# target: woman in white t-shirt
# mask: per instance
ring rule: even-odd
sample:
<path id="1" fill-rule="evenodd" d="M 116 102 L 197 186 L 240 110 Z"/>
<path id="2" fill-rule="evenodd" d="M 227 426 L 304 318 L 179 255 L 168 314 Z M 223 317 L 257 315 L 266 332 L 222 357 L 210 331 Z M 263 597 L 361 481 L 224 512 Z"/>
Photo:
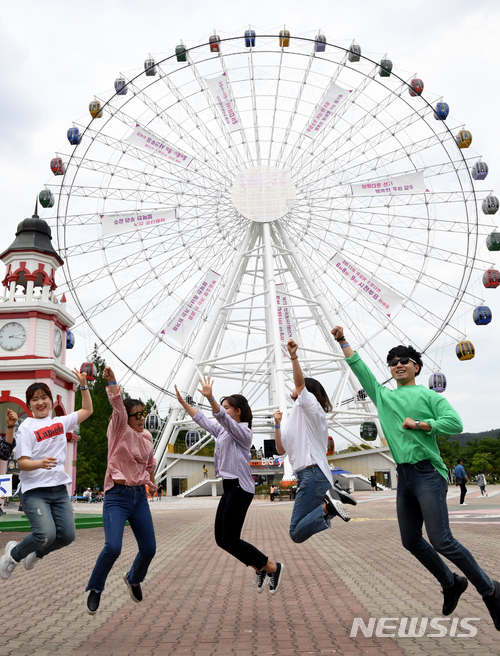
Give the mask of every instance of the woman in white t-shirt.
<path id="1" fill-rule="evenodd" d="M 44 383 L 33 383 L 26 391 L 26 401 L 33 415 L 25 420 L 18 429 L 16 454 L 20 475 L 21 501 L 23 510 L 31 524 L 32 531 L 20 542 L 11 541 L 6 544 L 4 556 L 0 560 L 0 577 L 7 580 L 21 560 L 27 570 L 33 569 L 39 560 L 51 552 L 69 545 L 76 537 L 75 523 L 67 485 L 72 482 L 65 469 L 67 446 L 66 434 L 92 414 L 92 400 L 86 384 L 86 376 L 75 370 L 82 392 L 82 409 L 69 415 L 52 417 L 53 400 L 50 388 Z"/>
<path id="2" fill-rule="evenodd" d="M 297 356 L 298 344 L 291 339 L 287 345 L 292 364 L 295 387 L 291 395 L 294 405 L 282 434 L 281 423 L 282 413 L 278 411 L 274 413 L 275 423 L 275 438 L 278 454 L 287 453 L 299 486 L 292 514 L 290 526 L 290 538 L 297 543 L 303 542 L 315 534 L 331 526 L 331 519 L 338 515 L 345 521 L 349 521 L 351 515 L 343 502 L 355 505 L 357 501 L 344 491 L 333 488 L 333 481 L 326 455 L 328 448 L 328 432 L 325 413 L 331 410 L 331 404 L 327 394 L 321 383 L 312 378 L 304 378 Z"/>

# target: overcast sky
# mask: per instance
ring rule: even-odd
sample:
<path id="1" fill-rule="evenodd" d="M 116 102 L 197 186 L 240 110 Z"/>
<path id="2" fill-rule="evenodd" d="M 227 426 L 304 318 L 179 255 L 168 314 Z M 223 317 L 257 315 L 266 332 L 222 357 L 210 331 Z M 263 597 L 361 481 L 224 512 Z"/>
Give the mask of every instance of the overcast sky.
<path id="1" fill-rule="evenodd" d="M 149 0 L 146 4 L 122 0 L 73 0 L 69 3 L 58 0 L 3 2 L 0 29 L 0 73 L 1 95 L 0 167 L 3 203 L 2 250 L 12 242 L 17 224 L 32 214 L 35 196 L 51 178 L 49 161 L 66 142 L 66 131 L 76 119 L 88 120 L 88 104 L 94 95 L 110 91 L 119 71 L 130 77 L 141 68 L 149 52 L 158 59 L 171 53 L 181 37 L 188 46 L 203 42 L 215 28 L 221 37 L 236 36 L 250 25 L 259 32 L 275 33 L 285 24 L 293 34 L 313 37 L 320 27 L 329 40 L 346 46 L 355 38 L 365 54 L 376 59 L 387 52 L 402 78 L 416 72 L 434 93 L 442 93 L 454 113 L 473 134 L 473 148 L 491 166 L 487 186 L 500 196 L 500 165 L 498 112 L 500 101 L 498 78 L 500 5 L 492 0 L 476 0 L 472 3 L 459 0 L 386 1 L 382 3 L 365 0 L 348 3 L 331 0 L 323 5 L 295 0 L 275 4 L 258 0 L 248 3 Z M 500 291 L 485 289 L 485 297 L 494 314 L 493 324 L 486 328 L 471 327 L 467 334 L 478 350 L 475 360 L 460 364 L 451 348 L 444 356 L 443 369 L 449 380 L 448 398 L 464 418 L 465 430 L 476 431 L 499 427 L 498 398 Z M 500 257 L 492 253 L 491 259 L 500 267 Z"/>

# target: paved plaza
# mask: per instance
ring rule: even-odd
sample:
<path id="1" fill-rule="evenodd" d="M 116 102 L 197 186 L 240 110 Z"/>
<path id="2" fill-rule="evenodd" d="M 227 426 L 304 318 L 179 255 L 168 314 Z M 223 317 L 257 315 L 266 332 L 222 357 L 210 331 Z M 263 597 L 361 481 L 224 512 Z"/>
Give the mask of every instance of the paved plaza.
<path id="1" fill-rule="evenodd" d="M 75 544 L 47 557 L 30 573 L 20 565 L 8 581 L 0 581 L 2 611 L 0 655 L 71 656 L 181 656 L 263 656 L 320 655 L 371 656 L 464 655 L 487 656 L 500 653 L 500 633 L 496 631 L 480 597 L 470 584 L 453 616 L 444 622 L 441 614 L 442 596 L 436 580 L 400 545 L 393 492 L 356 493 L 358 503 L 350 523 L 334 520 L 332 528 L 297 546 L 287 536 L 292 502 L 254 501 L 247 517 L 243 535 L 273 559 L 281 560 L 286 566 L 282 587 L 275 596 L 255 593 L 252 571 L 216 547 L 212 531 L 217 499 L 166 499 L 151 504 L 159 547 L 144 588 L 144 601 L 137 605 L 130 599 L 122 578 L 135 556 L 136 546 L 130 528 L 126 528 L 123 552 L 108 580 L 97 616 L 86 614 L 84 588 L 104 539 L 103 528 L 79 530 Z M 492 577 L 500 580 L 500 486 L 489 488 L 490 496 L 482 499 L 474 487 L 461 508 L 454 488 L 450 488 L 449 505 L 453 532 Z M 368 628 L 351 637 L 354 618 L 361 618 L 363 629 L 375 623 L 371 636 Z M 21 533 L 0 533 L 1 554 L 7 541 L 21 539 Z M 78 504 L 78 512 L 98 512 L 102 506 Z M 413 630 L 422 637 L 406 636 L 415 617 Z M 380 618 L 392 618 L 383 630 Z M 430 625 L 439 617 L 441 630 Z"/>

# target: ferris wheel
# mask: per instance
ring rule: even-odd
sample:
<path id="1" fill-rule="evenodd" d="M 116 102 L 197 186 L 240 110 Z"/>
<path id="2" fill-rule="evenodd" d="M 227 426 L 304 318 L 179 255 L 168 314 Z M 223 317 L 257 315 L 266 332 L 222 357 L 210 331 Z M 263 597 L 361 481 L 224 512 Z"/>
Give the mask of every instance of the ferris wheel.
<path id="1" fill-rule="evenodd" d="M 376 421 L 376 413 L 350 371 L 329 331 L 334 324 L 343 325 L 351 343 L 384 377 L 386 352 L 396 343 L 411 343 L 425 352 L 429 371 L 437 369 L 433 350 L 465 338 L 455 318 L 482 303 L 470 284 L 475 269 L 486 270 L 489 262 L 480 260 L 478 247 L 492 227 L 477 205 L 489 194 L 480 175 L 487 167 L 469 145 L 473 137 L 453 115 L 453 104 L 426 90 L 417 75 L 400 77 L 387 55 L 376 59 L 364 56 L 358 43 L 339 47 L 322 34 L 306 39 L 283 30 L 278 35 L 259 35 L 250 29 L 244 34 L 221 40 L 216 34 L 193 48 L 181 43 L 166 56 L 148 57 L 136 75 L 116 77 L 113 91 L 91 100 L 91 121 L 76 122 L 68 132 L 69 146 L 52 161 L 56 176 L 46 190 L 56 197 L 54 223 L 59 252 L 65 259 L 66 283 L 85 321 L 106 350 L 157 391 L 160 409 L 176 382 L 185 394 L 195 395 L 199 374 L 214 375 L 218 393 L 240 392 L 249 398 L 255 414 L 255 432 L 272 432 L 272 410 L 291 406 L 286 394 L 293 386 L 290 363 L 284 345 L 290 336 L 298 341 L 305 374 L 319 378 L 331 394 L 334 411 L 327 417 L 332 431 L 355 444 L 358 424 Z M 168 445 L 190 421 L 175 406 L 156 446 L 160 470 L 165 461 Z"/>

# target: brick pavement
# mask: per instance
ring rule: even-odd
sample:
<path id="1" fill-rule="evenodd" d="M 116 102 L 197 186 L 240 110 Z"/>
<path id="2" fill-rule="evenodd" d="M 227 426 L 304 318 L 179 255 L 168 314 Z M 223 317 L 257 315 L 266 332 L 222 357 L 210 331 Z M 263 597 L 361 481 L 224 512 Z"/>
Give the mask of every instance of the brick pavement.
<path id="1" fill-rule="evenodd" d="M 283 587 L 276 596 L 255 594 L 252 572 L 216 546 L 213 537 L 214 499 L 201 499 L 152 504 L 159 548 L 144 588 L 145 602 L 133 604 L 121 578 L 135 556 L 136 546 L 130 529 L 126 528 L 123 552 L 109 578 L 97 616 L 86 615 L 84 587 L 103 542 L 103 529 L 79 530 L 76 543 L 46 558 L 32 573 L 19 566 L 9 580 L 0 582 L 3 616 L 0 655 L 32 654 L 36 656 L 136 656 L 143 653 L 153 656 L 287 656 L 291 655 L 394 656 L 500 655 L 500 634 L 494 628 L 482 600 L 470 585 L 451 620 L 441 624 L 450 628 L 464 618 L 476 618 L 477 635 L 470 638 L 458 624 L 453 635 L 440 638 L 427 635 L 437 631 L 428 626 L 421 637 L 388 636 L 365 636 L 360 629 L 355 638 L 350 636 L 354 616 L 362 619 L 367 626 L 370 618 L 395 618 L 387 626 L 407 617 L 407 630 L 413 617 L 420 628 L 423 618 L 439 618 L 442 599 L 437 583 L 417 561 L 401 547 L 395 514 L 394 493 L 357 494 L 360 503 L 353 510 L 353 522 L 334 521 L 332 530 L 321 533 L 302 545 L 295 545 L 287 535 L 292 503 L 253 502 L 247 518 L 243 535 L 271 557 L 283 561 L 286 567 Z M 450 494 L 454 533 L 472 552 L 484 568 L 495 578 L 500 578 L 499 552 L 500 496 L 483 499 L 472 496 L 466 509 Z M 9 539 L 20 539 L 20 533 L 0 534 L 0 550 Z"/>

